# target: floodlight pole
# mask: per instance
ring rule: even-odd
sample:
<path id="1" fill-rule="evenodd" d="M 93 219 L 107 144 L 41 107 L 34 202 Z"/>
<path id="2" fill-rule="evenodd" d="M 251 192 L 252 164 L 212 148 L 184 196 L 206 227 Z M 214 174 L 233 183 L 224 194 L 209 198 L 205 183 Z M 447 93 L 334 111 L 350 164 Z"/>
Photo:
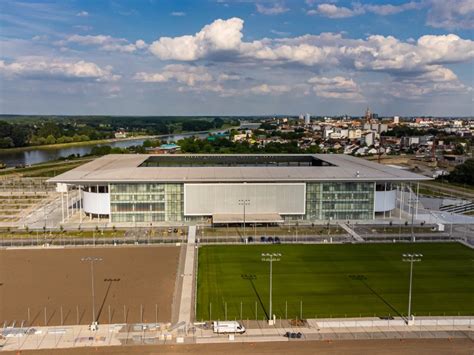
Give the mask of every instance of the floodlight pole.
<path id="1" fill-rule="evenodd" d="M 92 306 L 92 325 L 93 327 L 96 322 L 95 315 L 95 298 L 94 277 L 94 262 L 99 262 L 103 260 L 101 257 L 84 257 L 80 259 L 83 262 L 90 262 L 91 272 L 91 286 Z"/>
<path id="2" fill-rule="evenodd" d="M 270 272 L 269 283 L 269 325 L 274 325 L 274 322 L 272 310 L 272 276 L 273 272 L 272 267 L 273 261 L 280 261 L 281 254 L 279 253 L 263 253 L 261 254 L 262 258 L 262 261 L 268 261 L 270 264 L 270 269 L 269 274 Z"/>
<path id="3" fill-rule="evenodd" d="M 411 324 L 410 323 L 413 319 L 411 312 L 412 292 L 413 270 L 413 263 L 416 262 L 420 262 L 423 255 L 421 254 L 403 254 L 403 262 L 408 262 L 410 263 L 410 267 L 409 288 L 408 309 L 407 321 L 406 319 L 407 326 Z"/>
<path id="4" fill-rule="evenodd" d="M 246 206 L 250 205 L 250 200 L 248 199 L 239 199 L 238 202 L 238 204 L 243 206 L 243 224 L 244 236 L 246 239 Z"/>

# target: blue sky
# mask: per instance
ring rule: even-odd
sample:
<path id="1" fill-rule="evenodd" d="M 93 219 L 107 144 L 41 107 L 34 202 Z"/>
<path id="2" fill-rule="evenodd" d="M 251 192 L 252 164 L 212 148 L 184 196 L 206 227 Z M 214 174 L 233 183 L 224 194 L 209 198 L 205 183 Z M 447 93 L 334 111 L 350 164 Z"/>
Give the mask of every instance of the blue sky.
<path id="1" fill-rule="evenodd" d="M 362 114 L 367 105 L 382 115 L 473 115 L 474 57 L 474 2 L 470 0 L 393 0 L 389 1 L 301 0 L 210 0 L 190 1 L 150 0 L 109 1 L 103 0 L 35 1 L 1 0 L 0 8 L 0 113 L 44 114 L 209 115 L 297 114 L 304 112 L 323 115 Z"/>

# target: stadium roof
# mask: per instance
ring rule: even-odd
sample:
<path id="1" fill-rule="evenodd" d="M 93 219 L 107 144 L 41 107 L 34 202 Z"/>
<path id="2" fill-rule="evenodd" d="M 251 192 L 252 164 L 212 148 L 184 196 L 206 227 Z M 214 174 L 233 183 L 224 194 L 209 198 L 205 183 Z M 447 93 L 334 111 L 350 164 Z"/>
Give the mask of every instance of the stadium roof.
<path id="1" fill-rule="evenodd" d="M 199 155 L 181 154 L 177 155 L 123 154 L 118 155 L 112 154 L 101 157 L 48 180 L 52 182 L 77 184 L 134 182 L 233 182 L 302 181 L 414 181 L 431 180 L 428 177 L 403 170 L 343 154 L 325 154 L 303 155 L 279 154 L 227 155 Z"/>

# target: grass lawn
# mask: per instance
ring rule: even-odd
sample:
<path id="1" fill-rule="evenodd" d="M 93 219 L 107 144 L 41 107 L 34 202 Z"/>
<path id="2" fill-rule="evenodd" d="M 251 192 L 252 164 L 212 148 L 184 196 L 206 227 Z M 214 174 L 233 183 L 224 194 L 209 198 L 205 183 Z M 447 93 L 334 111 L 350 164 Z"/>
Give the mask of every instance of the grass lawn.
<path id="1" fill-rule="evenodd" d="M 224 319 L 227 303 L 227 319 L 240 319 L 240 309 L 242 301 L 242 319 L 256 319 L 256 307 L 258 319 L 263 319 L 268 311 L 269 299 L 269 263 L 261 261 L 261 252 L 278 252 L 282 254 L 281 261 L 273 263 L 273 313 L 284 318 L 287 306 L 287 318 L 299 318 L 301 302 L 303 306 L 303 318 L 324 317 L 406 315 L 409 283 L 409 263 L 402 262 L 402 254 L 408 252 L 423 253 L 422 261 L 414 264 L 412 313 L 418 315 L 474 315 L 474 251 L 460 244 L 452 243 L 416 243 L 409 244 L 280 245 L 222 246 L 204 246 L 199 249 L 198 269 L 197 320 L 215 319 Z"/>

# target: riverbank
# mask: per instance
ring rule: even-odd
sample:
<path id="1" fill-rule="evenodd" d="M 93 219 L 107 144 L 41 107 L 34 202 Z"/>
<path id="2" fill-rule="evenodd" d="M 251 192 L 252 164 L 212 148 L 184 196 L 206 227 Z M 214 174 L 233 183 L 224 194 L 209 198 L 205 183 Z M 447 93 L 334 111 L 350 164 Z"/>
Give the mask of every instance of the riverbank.
<path id="1" fill-rule="evenodd" d="M 32 150 L 39 150 L 57 149 L 68 148 L 78 146 L 85 146 L 103 144 L 125 141 L 145 139 L 152 139 L 158 136 L 132 136 L 134 137 L 120 138 L 116 138 L 97 140 L 84 141 L 78 142 L 60 143 L 44 145 L 28 146 L 22 147 L 8 148 L 4 148 L 0 149 L 0 153 L 9 153 L 22 152 Z"/>
<path id="2" fill-rule="evenodd" d="M 22 152 L 33 150 L 37 150 L 60 149 L 68 148 L 80 146 L 86 146 L 104 144 L 122 142 L 137 140 L 156 139 L 160 139 L 168 137 L 185 135 L 183 136 L 189 136 L 210 133 L 214 133 L 239 128 L 236 126 L 228 126 L 228 128 L 225 124 L 222 128 L 212 130 L 202 131 L 192 131 L 174 132 L 170 134 L 156 135 L 142 135 L 134 136 L 123 138 L 116 138 L 97 140 L 84 141 L 78 142 L 60 143 L 44 145 L 27 146 L 23 147 L 7 148 L 0 148 L 0 154 Z"/>

